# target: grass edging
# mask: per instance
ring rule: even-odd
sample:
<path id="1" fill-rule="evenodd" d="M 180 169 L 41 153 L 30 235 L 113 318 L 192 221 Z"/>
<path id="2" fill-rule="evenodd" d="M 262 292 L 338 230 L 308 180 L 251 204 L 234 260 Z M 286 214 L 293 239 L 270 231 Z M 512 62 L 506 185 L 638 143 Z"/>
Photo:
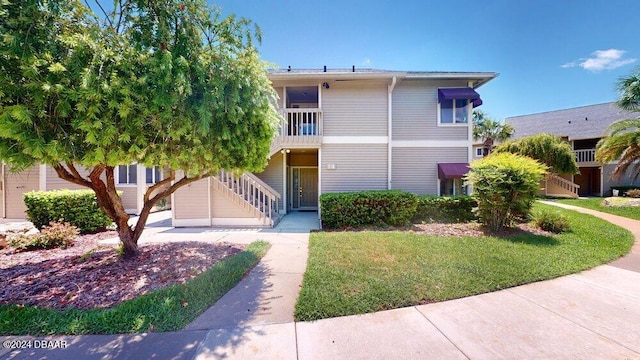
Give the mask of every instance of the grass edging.
<path id="1" fill-rule="evenodd" d="M 308 321 L 339 316 L 360 314 L 447 300 L 484 293 L 579 272 L 613 260 L 627 253 L 633 244 L 633 236 L 629 231 L 593 216 L 542 204 L 534 204 L 535 209 L 556 212 L 566 215 L 572 228 L 569 232 L 545 236 L 528 233 L 499 237 L 447 237 L 397 231 L 321 232 L 311 234 L 308 264 L 295 310 L 296 321 Z"/>
<path id="2" fill-rule="evenodd" d="M 615 215 L 637 220 L 640 220 L 640 207 L 618 206 L 602 206 L 601 203 L 605 198 L 587 198 L 585 199 L 554 199 L 553 201 L 564 204 L 585 208 Z"/>
<path id="3" fill-rule="evenodd" d="M 176 284 L 124 302 L 112 308 L 83 310 L 73 309 L 60 310 L 40 308 L 32 306 L 5 305 L 0 307 L 0 335 L 31 335 L 36 336 L 60 334 L 78 335 L 83 334 L 111 334 L 176 331 L 185 327 L 239 282 L 249 270 L 253 268 L 264 255 L 271 245 L 265 241 L 254 241 L 243 252 L 217 263 L 202 274 L 184 284 Z"/>

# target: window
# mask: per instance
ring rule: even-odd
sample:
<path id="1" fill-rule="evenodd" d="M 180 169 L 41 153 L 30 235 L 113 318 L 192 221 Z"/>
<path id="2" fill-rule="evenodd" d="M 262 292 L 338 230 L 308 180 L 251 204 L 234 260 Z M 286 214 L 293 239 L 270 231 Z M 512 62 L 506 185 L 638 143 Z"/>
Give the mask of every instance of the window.
<path id="1" fill-rule="evenodd" d="M 444 196 L 467 195 L 467 186 L 465 186 L 463 180 L 458 178 L 459 179 L 452 179 L 440 180 L 440 196 Z"/>
<path id="2" fill-rule="evenodd" d="M 146 168 L 146 183 L 149 184 L 154 184 L 162 180 L 162 176 L 159 165 L 152 168 Z"/>
<path id="3" fill-rule="evenodd" d="M 439 119 L 441 124 L 467 124 L 469 115 L 468 108 L 469 100 L 465 99 L 452 99 L 450 100 L 442 99 L 439 104 L 440 115 Z"/>
<path id="4" fill-rule="evenodd" d="M 137 184 L 137 164 L 132 164 L 130 165 L 119 165 L 117 169 L 118 169 L 118 174 L 117 178 L 118 180 L 118 184 Z"/>
<path id="5" fill-rule="evenodd" d="M 476 148 L 476 157 L 483 157 L 484 148 L 482 147 L 478 147 L 480 148 Z"/>

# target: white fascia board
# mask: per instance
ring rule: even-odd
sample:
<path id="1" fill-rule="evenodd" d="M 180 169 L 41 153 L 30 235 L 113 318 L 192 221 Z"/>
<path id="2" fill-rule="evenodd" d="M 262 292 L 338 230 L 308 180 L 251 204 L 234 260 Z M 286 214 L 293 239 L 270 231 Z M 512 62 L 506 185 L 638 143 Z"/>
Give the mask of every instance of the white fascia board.
<path id="1" fill-rule="evenodd" d="M 395 140 L 391 142 L 392 147 L 405 148 L 469 148 L 469 140 Z"/>
<path id="2" fill-rule="evenodd" d="M 298 72 L 294 73 L 287 73 L 269 74 L 268 77 L 271 81 L 298 80 L 329 80 L 333 79 L 338 80 L 347 80 L 370 79 L 390 79 L 394 77 L 402 78 L 406 76 L 406 72 L 379 72 L 369 73 L 347 72 L 334 73 L 328 72 L 301 73 Z"/>
<path id="3" fill-rule="evenodd" d="M 388 136 L 323 136 L 322 140 L 322 144 L 388 144 Z"/>

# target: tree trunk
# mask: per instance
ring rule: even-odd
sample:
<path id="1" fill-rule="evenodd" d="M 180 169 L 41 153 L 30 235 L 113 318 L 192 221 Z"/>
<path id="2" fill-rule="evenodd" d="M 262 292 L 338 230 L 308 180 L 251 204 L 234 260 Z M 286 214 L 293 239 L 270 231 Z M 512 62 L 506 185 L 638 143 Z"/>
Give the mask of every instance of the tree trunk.
<path id="1" fill-rule="evenodd" d="M 128 221 L 130 217 L 125 210 L 115 185 L 114 166 L 99 165 L 94 167 L 87 179 L 83 178 L 72 163 L 66 163 L 67 169 L 60 163 L 53 166 L 59 177 L 70 182 L 92 189 L 95 193 L 99 207 L 115 222 L 117 231 L 121 242 L 124 258 L 132 258 L 138 256 L 140 252 L 137 243 L 143 231 L 152 207 L 161 199 L 170 195 L 183 186 L 211 175 L 210 173 L 201 174 L 193 177 L 184 177 L 175 182 L 175 171 L 171 171 L 169 177 L 149 187 L 144 196 L 144 204 L 135 227 L 129 226 Z M 151 194 L 155 191 L 159 191 L 152 198 Z M 104 173 L 106 181 L 101 178 Z"/>
<path id="2" fill-rule="evenodd" d="M 133 258 L 139 255 L 139 250 L 138 246 L 137 241 L 132 230 L 128 225 L 126 219 L 124 222 L 125 226 L 117 225 L 117 231 L 121 242 L 122 250 L 122 254 L 123 258 L 128 259 Z"/>

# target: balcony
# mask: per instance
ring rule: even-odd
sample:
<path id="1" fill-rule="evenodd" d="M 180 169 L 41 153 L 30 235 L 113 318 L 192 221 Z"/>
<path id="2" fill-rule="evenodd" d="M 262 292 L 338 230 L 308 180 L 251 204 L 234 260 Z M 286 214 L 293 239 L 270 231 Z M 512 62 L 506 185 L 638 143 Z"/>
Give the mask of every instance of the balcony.
<path id="1" fill-rule="evenodd" d="M 322 110 L 317 108 L 287 108 L 280 111 L 283 119 L 280 125 L 278 134 L 271 149 L 284 147 L 293 148 L 320 147 L 322 140 L 323 125 L 322 114 Z"/>
<path id="2" fill-rule="evenodd" d="M 583 149 L 581 150 L 574 150 L 574 151 L 576 158 L 577 163 L 581 164 L 586 163 L 594 163 L 596 162 L 595 158 L 595 154 L 596 150 L 594 149 Z"/>

